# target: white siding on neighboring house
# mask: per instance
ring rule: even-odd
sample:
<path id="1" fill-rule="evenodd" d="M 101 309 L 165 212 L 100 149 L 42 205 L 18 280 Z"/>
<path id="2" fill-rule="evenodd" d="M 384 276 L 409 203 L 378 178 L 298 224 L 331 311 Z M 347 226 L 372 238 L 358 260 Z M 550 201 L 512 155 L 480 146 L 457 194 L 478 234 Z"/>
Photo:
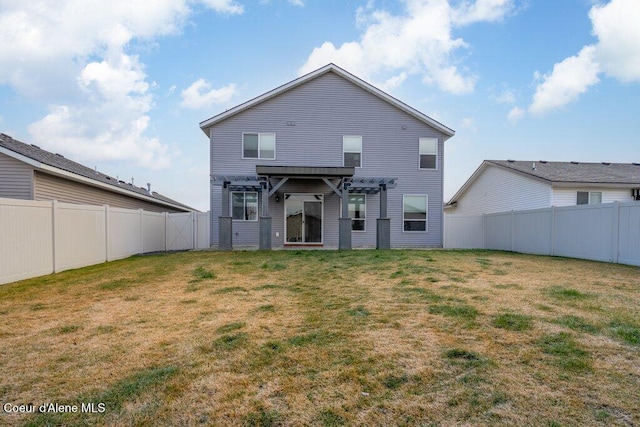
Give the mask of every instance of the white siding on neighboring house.
<path id="1" fill-rule="evenodd" d="M 594 192 L 602 192 L 602 203 L 625 202 L 633 201 L 630 189 L 597 188 L 595 187 L 577 187 L 573 188 L 553 188 L 553 197 L 552 206 L 571 206 L 577 204 L 577 191 Z"/>
<path id="2" fill-rule="evenodd" d="M 513 210 L 522 210 L 549 207 L 551 203 L 552 191 L 550 185 L 523 176 L 494 166 L 488 166 L 459 199 L 456 208 L 447 210 L 446 213 L 467 215 L 473 214 L 501 212 Z"/>

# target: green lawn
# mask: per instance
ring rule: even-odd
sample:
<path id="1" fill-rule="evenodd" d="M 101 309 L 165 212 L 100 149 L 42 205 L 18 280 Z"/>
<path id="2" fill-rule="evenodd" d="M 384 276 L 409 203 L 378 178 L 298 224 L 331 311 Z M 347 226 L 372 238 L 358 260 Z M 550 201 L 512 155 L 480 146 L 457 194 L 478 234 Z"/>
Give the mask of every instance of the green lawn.
<path id="1" fill-rule="evenodd" d="M 356 251 L 194 252 L 143 256 L 0 286 L 0 403 L 10 405 L 53 403 L 63 405 L 104 404 L 104 413 L 0 414 L 0 424 L 17 425 L 322 425 L 640 425 L 640 268 L 578 260 L 486 251 Z"/>

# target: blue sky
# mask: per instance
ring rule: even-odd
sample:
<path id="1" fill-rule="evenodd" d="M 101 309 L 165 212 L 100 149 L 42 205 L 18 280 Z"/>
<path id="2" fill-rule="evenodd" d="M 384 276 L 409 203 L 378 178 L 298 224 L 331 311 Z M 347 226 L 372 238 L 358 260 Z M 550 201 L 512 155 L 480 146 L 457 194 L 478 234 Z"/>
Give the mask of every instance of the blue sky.
<path id="1" fill-rule="evenodd" d="M 640 162 L 640 2 L 636 0 L 578 0 L 546 1 L 522 0 L 361 0 L 192 0 L 30 1 L 0 0 L 0 131 L 15 138 L 61 154 L 106 173 L 145 186 L 201 210 L 208 210 L 208 141 L 197 123 L 332 61 L 457 131 L 445 148 L 445 199 L 450 198 L 484 159 Z"/>

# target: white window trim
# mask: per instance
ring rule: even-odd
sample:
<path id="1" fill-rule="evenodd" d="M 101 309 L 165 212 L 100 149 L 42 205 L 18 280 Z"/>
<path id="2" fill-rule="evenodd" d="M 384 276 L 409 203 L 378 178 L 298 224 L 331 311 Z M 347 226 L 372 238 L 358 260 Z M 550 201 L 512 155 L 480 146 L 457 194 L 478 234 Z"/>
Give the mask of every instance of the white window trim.
<path id="1" fill-rule="evenodd" d="M 438 170 L 438 163 L 439 157 L 438 152 L 439 142 L 438 138 L 432 137 L 421 137 L 419 138 L 418 149 L 418 170 L 427 170 L 431 171 Z M 431 139 L 436 141 L 435 164 L 435 168 L 424 168 L 420 167 L 420 156 L 424 153 L 421 153 L 420 150 L 420 140 L 422 140 L 423 139 Z M 425 153 L 424 154 L 428 155 L 432 155 L 434 153 Z"/>
<path id="2" fill-rule="evenodd" d="M 597 204 L 601 204 L 604 203 L 603 200 L 604 193 L 601 191 L 597 191 L 577 190 L 576 193 L 576 205 L 581 206 L 583 205 L 578 205 L 577 202 L 578 193 L 588 193 L 588 201 L 587 205 Z M 600 193 L 600 198 L 601 202 L 599 203 L 593 203 L 592 200 L 592 193 Z"/>
<path id="3" fill-rule="evenodd" d="M 367 195 L 365 194 L 349 194 L 348 197 L 353 196 L 360 195 L 364 196 L 364 209 L 365 217 L 362 219 L 357 219 L 359 220 L 363 220 L 364 222 L 364 229 L 362 230 L 351 230 L 354 233 L 365 233 L 367 229 Z M 340 204 L 339 209 L 340 207 L 340 214 L 342 211 L 342 201 L 340 198 Z M 351 219 L 353 223 L 354 218 L 351 218 Z"/>
<path id="4" fill-rule="evenodd" d="M 420 233 L 427 234 L 429 229 L 428 223 L 429 219 L 428 204 L 428 194 L 403 194 L 402 203 L 403 204 L 402 209 L 402 233 Z M 404 231 L 405 213 L 405 205 L 404 200 L 406 196 L 413 197 L 420 196 L 425 198 L 426 204 L 426 217 L 424 221 L 425 222 L 425 231 Z M 424 220 L 405 220 L 408 221 L 422 221 Z"/>
<path id="5" fill-rule="evenodd" d="M 242 159 L 246 159 L 257 160 L 257 159 L 264 160 L 276 160 L 277 155 L 276 150 L 277 145 L 276 134 L 275 132 L 242 132 L 242 151 L 241 153 Z M 261 135 L 273 135 L 274 139 L 274 154 L 273 158 L 266 158 L 260 157 L 261 139 Z M 258 135 L 258 157 L 245 157 L 244 152 L 245 152 L 244 145 L 244 139 L 245 135 Z"/>
<path id="6" fill-rule="evenodd" d="M 260 202 L 258 192 L 248 191 L 230 191 L 230 199 L 231 201 L 229 209 L 230 211 L 230 216 L 232 217 L 232 221 L 237 222 L 257 222 L 259 217 Z M 256 219 L 251 220 L 243 219 L 237 219 L 233 218 L 233 194 L 256 194 Z M 246 210 L 246 195 L 244 201 L 244 205 Z"/>
<path id="7" fill-rule="evenodd" d="M 360 135 L 343 135 L 343 147 L 342 154 L 343 152 L 342 161 L 342 166 L 345 167 L 344 159 L 345 161 L 344 154 L 347 153 L 359 153 L 360 155 L 360 166 L 355 166 L 354 168 L 358 169 L 363 167 L 363 137 Z M 344 139 L 346 138 L 360 138 L 360 151 L 345 151 L 345 143 Z"/>

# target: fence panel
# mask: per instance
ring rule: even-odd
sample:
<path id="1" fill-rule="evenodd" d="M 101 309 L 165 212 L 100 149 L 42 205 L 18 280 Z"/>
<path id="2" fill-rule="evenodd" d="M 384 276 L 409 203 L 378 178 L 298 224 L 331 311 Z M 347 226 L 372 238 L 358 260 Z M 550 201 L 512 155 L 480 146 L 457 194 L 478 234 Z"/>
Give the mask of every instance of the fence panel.
<path id="1" fill-rule="evenodd" d="M 206 249 L 210 247 L 210 213 L 159 213 L 103 206 L 70 204 L 53 201 L 32 201 L 0 198 L 0 284 L 123 258 L 140 253 L 174 250 Z"/>
<path id="2" fill-rule="evenodd" d="M 498 213 L 485 215 L 484 224 L 485 222 L 485 232 L 484 236 L 486 249 L 503 250 L 512 251 L 512 212 L 507 212 L 505 213 Z"/>
<path id="3" fill-rule="evenodd" d="M 167 250 L 186 250 L 194 248 L 193 241 L 193 218 L 192 213 L 175 213 L 167 216 L 166 236 L 167 242 Z"/>
<path id="4" fill-rule="evenodd" d="M 479 215 L 446 215 L 445 248 L 470 248 L 464 236 L 469 233 L 478 233 L 478 228 L 484 223 L 484 249 L 512 250 L 518 252 L 546 255 L 554 255 L 610 262 L 615 262 L 640 266 L 640 203 L 635 202 L 572 206 Z"/>
<path id="5" fill-rule="evenodd" d="M 626 203 L 620 204 L 619 211 L 619 228 L 620 232 L 619 239 L 619 245 L 618 262 L 633 265 L 640 266 L 640 204 L 636 203 Z"/>
<path id="6" fill-rule="evenodd" d="M 52 273 L 54 268 L 53 263 L 53 231 L 52 202 L 40 201 L 30 201 L 7 199 L 0 199 L 0 284 Z"/>
<path id="7" fill-rule="evenodd" d="M 208 249 L 210 246 L 210 229 L 209 212 L 200 212 L 196 214 L 197 219 L 196 223 L 197 227 L 196 236 L 196 245 L 195 249 Z"/>
<path id="8" fill-rule="evenodd" d="M 132 255 L 142 253 L 142 231 L 141 226 L 142 214 L 142 210 L 135 210 L 119 208 L 109 208 L 108 229 L 108 261 L 125 258 Z"/>
<path id="9" fill-rule="evenodd" d="M 165 217 L 164 213 L 150 212 L 143 212 L 143 253 L 163 251 L 165 250 Z"/>
<path id="10" fill-rule="evenodd" d="M 513 219 L 513 236 L 512 240 L 513 246 L 512 250 L 518 252 L 545 255 L 550 255 L 552 247 L 552 208 L 542 209 L 514 212 Z"/>
<path id="11" fill-rule="evenodd" d="M 105 208 L 101 206 L 78 205 L 63 203 L 57 203 L 57 208 L 54 208 L 55 222 L 54 236 L 55 240 L 55 259 L 54 268 L 56 272 L 100 263 L 106 261 L 106 245 Z"/>
<path id="12" fill-rule="evenodd" d="M 445 216 L 444 248 L 469 249 L 479 249 L 484 248 L 484 240 L 483 219 L 482 215 L 455 215 L 449 214 Z"/>
<path id="13" fill-rule="evenodd" d="M 614 261 L 613 253 L 614 235 L 614 204 L 604 205 L 586 205 L 555 208 L 555 255 L 603 261 Z"/>

